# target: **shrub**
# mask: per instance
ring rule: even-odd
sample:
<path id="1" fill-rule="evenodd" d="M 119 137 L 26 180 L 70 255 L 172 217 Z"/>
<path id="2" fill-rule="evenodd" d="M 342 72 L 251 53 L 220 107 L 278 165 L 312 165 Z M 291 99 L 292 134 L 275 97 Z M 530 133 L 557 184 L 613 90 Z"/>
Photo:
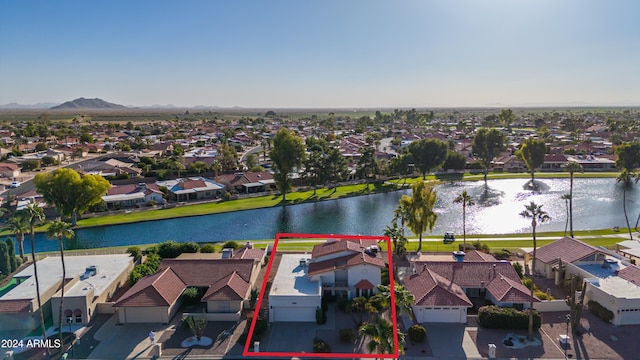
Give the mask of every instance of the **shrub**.
<path id="1" fill-rule="evenodd" d="M 265 319 L 260 316 L 258 316 L 254 330 L 254 336 L 258 337 L 262 335 L 266 332 L 268 327 L 268 323 Z M 253 320 L 253 314 L 252 314 L 247 317 L 247 327 L 248 329 L 250 325 Z"/>
<path id="2" fill-rule="evenodd" d="M 158 255 L 163 258 L 174 258 L 180 255 L 180 245 L 174 241 L 172 240 L 168 240 L 158 245 Z"/>
<path id="3" fill-rule="evenodd" d="M 142 256 L 142 252 L 140 248 L 135 246 L 134 246 L 127 248 L 126 252 L 130 254 L 134 259 L 134 262 L 137 262 L 140 258 Z"/>
<path id="4" fill-rule="evenodd" d="M 425 339 L 426 335 L 426 330 L 423 326 L 419 325 L 416 324 L 411 326 L 408 331 L 408 335 L 410 339 L 414 342 L 421 342 Z"/>
<path id="5" fill-rule="evenodd" d="M 204 245 L 200 246 L 200 252 L 203 253 L 215 253 L 215 246 L 212 244 L 202 244 Z"/>
<path id="6" fill-rule="evenodd" d="M 321 307 L 324 312 L 327 312 L 328 310 L 328 298 L 325 296 L 324 295 L 321 299 Z"/>
<path id="7" fill-rule="evenodd" d="M 339 297 L 337 301 L 337 305 L 340 310 L 345 311 L 347 310 L 347 306 L 349 305 L 350 301 L 345 297 Z"/>
<path id="8" fill-rule="evenodd" d="M 180 243 L 179 246 L 180 253 L 196 253 L 199 251 L 200 247 L 197 243 L 193 242 L 183 242 L 185 243 Z"/>
<path id="9" fill-rule="evenodd" d="M 503 260 L 508 260 L 510 257 L 510 251 L 506 249 L 502 249 L 502 250 L 494 252 L 493 255 L 496 259 Z"/>
<path id="10" fill-rule="evenodd" d="M 463 251 L 467 252 L 470 251 L 475 250 L 475 248 L 472 244 L 468 243 L 466 245 L 466 250 L 464 249 L 465 245 L 463 244 L 458 244 L 458 249 L 459 251 Z"/>
<path id="11" fill-rule="evenodd" d="M 325 324 L 327 320 L 327 316 L 325 312 L 320 308 L 319 308 L 317 309 L 316 310 L 316 324 L 320 325 Z"/>
<path id="12" fill-rule="evenodd" d="M 521 280 L 523 277 L 523 268 L 522 264 L 518 262 L 511 263 L 513 264 L 514 269 L 520 278 Z"/>
<path id="13" fill-rule="evenodd" d="M 193 305 L 195 305 L 199 303 L 201 299 L 200 294 L 197 288 L 195 287 L 188 287 L 183 293 L 181 296 L 183 301 L 183 304 L 188 306 Z"/>
<path id="14" fill-rule="evenodd" d="M 524 330 L 528 329 L 528 322 L 529 310 L 522 311 L 511 308 L 503 308 L 495 306 L 482 306 L 478 312 L 478 320 L 481 326 L 486 328 L 509 329 L 520 329 Z M 534 330 L 539 329 L 541 324 L 541 316 L 539 312 L 533 309 L 533 326 Z"/>
<path id="15" fill-rule="evenodd" d="M 241 245 L 234 241 L 228 241 L 223 244 L 223 248 L 227 248 L 238 249 L 242 246 Z"/>
<path id="16" fill-rule="evenodd" d="M 596 301 L 590 300 L 588 304 L 589 311 L 596 315 L 606 322 L 611 322 L 609 321 L 613 320 L 614 316 L 613 312 L 603 306 Z"/>
<path id="17" fill-rule="evenodd" d="M 351 343 L 354 341 L 355 337 L 355 331 L 350 328 L 346 328 L 348 329 L 343 329 L 339 330 L 339 337 L 341 342 L 344 343 Z"/>
<path id="18" fill-rule="evenodd" d="M 490 248 L 489 247 L 486 243 L 482 243 L 478 240 L 472 243 L 475 249 L 482 252 L 488 253 L 490 252 Z"/>
<path id="19" fill-rule="evenodd" d="M 316 353 L 327 353 L 331 351 L 330 348 L 329 344 L 325 341 L 319 338 L 314 338 L 313 343 L 313 351 Z"/>
<path id="20" fill-rule="evenodd" d="M 146 248 L 145 250 L 145 254 L 148 255 L 153 254 L 157 254 L 158 252 L 158 247 L 156 245 L 152 245 L 152 246 Z"/>
<path id="21" fill-rule="evenodd" d="M 550 294 L 548 295 L 547 293 L 540 290 L 534 290 L 534 296 L 541 300 L 552 300 L 555 298 Z"/>
<path id="22" fill-rule="evenodd" d="M 368 302 L 379 311 L 383 310 L 386 306 L 387 302 L 387 299 L 382 294 L 378 293 L 376 293 L 368 299 Z"/>

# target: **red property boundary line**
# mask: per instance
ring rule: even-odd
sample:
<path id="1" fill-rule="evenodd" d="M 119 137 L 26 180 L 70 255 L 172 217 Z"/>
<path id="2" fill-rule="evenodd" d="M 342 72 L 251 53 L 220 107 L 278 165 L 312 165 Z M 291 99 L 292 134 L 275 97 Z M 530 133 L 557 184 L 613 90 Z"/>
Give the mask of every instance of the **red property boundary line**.
<path id="1" fill-rule="evenodd" d="M 393 354 L 368 354 L 346 353 L 315 353 L 293 352 L 257 352 L 249 351 L 251 341 L 255 328 L 258 316 L 254 316 L 250 326 L 247 338 L 242 355 L 246 357 L 294 357 L 317 358 L 354 358 L 354 356 L 361 358 L 399 358 L 398 328 L 396 316 L 396 307 L 391 305 L 392 321 L 395 336 L 393 337 L 394 349 Z M 277 233 L 272 251 L 255 309 L 261 309 L 261 305 L 266 291 L 266 288 L 279 241 L 282 238 L 309 239 L 331 239 L 331 238 L 344 240 L 349 239 L 356 239 L 386 241 L 388 258 L 391 304 L 395 304 L 395 296 L 391 247 L 390 238 L 386 236 L 334 235 L 336 234 L 306 234 L 284 233 Z"/>

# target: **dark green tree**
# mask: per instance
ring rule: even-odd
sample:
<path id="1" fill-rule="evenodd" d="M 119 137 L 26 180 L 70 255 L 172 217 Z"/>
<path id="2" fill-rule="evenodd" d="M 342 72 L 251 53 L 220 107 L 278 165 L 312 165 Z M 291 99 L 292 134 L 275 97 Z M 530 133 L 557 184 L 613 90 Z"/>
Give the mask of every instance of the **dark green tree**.
<path id="1" fill-rule="evenodd" d="M 497 116 L 498 121 L 507 129 L 510 131 L 511 129 L 511 124 L 515 121 L 515 117 L 511 109 L 502 109 L 500 113 Z"/>
<path id="2" fill-rule="evenodd" d="M 422 243 L 422 234 L 428 229 L 431 231 L 435 225 L 438 215 L 433 211 L 437 198 L 437 193 L 435 189 L 435 182 L 431 181 L 430 182 L 420 181 L 412 185 L 412 196 L 403 195 L 400 201 L 400 206 L 405 212 L 406 217 L 404 218 L 409 229 L 415 234 L 419 236 L 419 245 L 417 251 L 420 252 Z"/>
<path id="3" fill-rule="evenodd" d="M 479 128 L 473 140 L 472 145 L 473 153 L 479 158 L 484 170 L 484 180 L 486 185 L 488 172 L 494 158 L 506 149 L 506 137 L 504 133 L 496 129 Z"/>
<path id="4" fill-rule="evenodd" d="M 635 170 L 636 168 L 640 167 L 640 142 L 631 142 L 629 143 L 624 143 L 617 147 L 615 151 L 617 157 L 616 162 L 616 166 L 621 170 L 626 169 L 629 171 Z"/>
<path id="5" fill-rule="evenodd" d="M 457 196 L 454 200 L 455 203 L 461 203 L 463 211 L 463 250 L 465 253 L 467 249 L 466 246 L 466 207 L 475 205 L 473 198 L 468 194 L 465 189 L 462 193 Z"/>
<path id="6" fill-rule="evenodd" d="M 574 236 L 573 229 L 573 203 L 572 199 L 574 179 L 574 173 L 579 171 L 580 172 L 584 171 L 583 167 L 578 163 L 573 161 L 569 161 L 563 166 L 564 170 L 570 172 L 570 190 L 568 198 L 569 204 L 569 212 L 570 234 L 571 238 Z"/>
<path id="7" fill-rule="evenodd" d="M 305 158 L 305 145 L 301 138 L 289 129 L 283 128 L 276 135 L 273 141 L 273 147 L 269 154 L 273 164 L 274 174 L 274 179 L 279 190 L 282 194 L 283 198 L 283 202 L 286 201 L 286 193 L 291 187 L 289 176 L 296 168 L 300 168 Z"/>
<path id="8" fill-rule="evenodd" d="M 69 223 L 58 220 L 59 221 L 51 222 L 47 231 L 47 236 L 51 239 L 58 239 L 59 247 L 61 257 L 62 273 L 63 285 L 61 288 L 61 294 L 59 308 L 59 336 L 60 342 L 62 345 L 62 325 L 64 294 L 65 290 L 64 281 L 66 278 L 66 269 L 64 257 L 64 238 L 70 239 L 76 236 Z"/>
<path id="9" fill-rule="evenodd" d="M 356 169 L 356 174 L 358 177 L 366 179 L 367 190 L 368 189 L 370 180 L 378 175 L 380 169 L 375 157 L 375 148 L 368 146 L 361 149 L 360 150 L 361 155 L 358 161 Z"/>
<path id="10" fill-rule="evenodd" d="M 12 273 L 11 268 L 10 256 L 6 242 L 0 241 L 0 274 L 5 275 L 3 276 L 8 276 Z M 13 256 L 13 254 L 10 255 Z"/>
<path id="11" fill-rule="evenodd" d="M 448 145 L 447 143 L 437 139 L 422 139 L 411 143 L 408 148 L 414 159 L 415 165 L 423 176 L 423 180 L 426 179 L 426 174 L 435 170 L 442 166 L 446 160 L 448 149 Z"/>
<path id="12" fill-rule="evenodd" d="M 640 180 L 639 174 L 632 170 L 631 171 L 626 168 L 623 168 L 621 174 L 616 178 L 616 182 L 622 184 L 623 192 L 623 209 L 628 230 L 630 239 L 631 240 L 633 239 L 629 221 L 626 208 L 626 193 L 627 187 L 631 186 L 633 178 L 635 178 L 637 183 L 639 178 Z"/>
<path id="13" fill-rule="evenodd" d="M 531 186 L 536 187 L 534 180 L 535 169 L 539 168 L 544 162 L 545 155 L 547 150 L 547 147 L 544 141 L 533 138 L 527 138 L 522 144 L 520 149 L 516 153 L 516 157 L 524 162 L 531 174 Z"/>
<path id="14" fill-rule="evenodd" d="M 304 164 L 304 168 L 303 177 L 309 184 L 313 186 L 314 190 L 313 196 L 316 196 L 317 187 L 325 182 L 327 177 L 327 170 L 325 165 L 325 161 L 323 152 L 318 150 L 314 151 L 311 151 L 307 157 Z"/>

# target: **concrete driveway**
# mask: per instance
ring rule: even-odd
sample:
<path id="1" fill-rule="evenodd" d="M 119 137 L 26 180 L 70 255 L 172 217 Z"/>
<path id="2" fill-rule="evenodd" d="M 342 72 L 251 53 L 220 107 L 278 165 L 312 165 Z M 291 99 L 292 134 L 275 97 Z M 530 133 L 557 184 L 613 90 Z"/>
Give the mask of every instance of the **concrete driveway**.
<path id="1" fill-rule="evenodd" d="M 466 331 L 465 324 L 435 323 L 426 323 L 422 325 L 427 329 L 427 338 L 432 351 L 433 357 L 437 359 L 477 359 L 482 358 L 477 349 L 472 339 Z"/>
<path id="2" fill-rule="evenodd" d="M 266 346 L 266 352 L 304 352 L 313 353 L 313 339 L 315 339 L 317 327 L 315 323 L 276 322 L 270 325 L 269 334 Z"/>

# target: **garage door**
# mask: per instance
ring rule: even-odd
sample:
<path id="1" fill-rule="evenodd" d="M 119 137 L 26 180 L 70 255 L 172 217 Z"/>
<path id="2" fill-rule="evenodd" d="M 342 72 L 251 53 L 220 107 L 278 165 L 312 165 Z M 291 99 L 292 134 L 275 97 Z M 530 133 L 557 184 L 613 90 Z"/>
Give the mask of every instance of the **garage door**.
<path id="1" fill-rule="evenodd" d="M 140 307 L 135 308 L 121 308 L 120 311 L 125 311 L 125 319 L 124 319 L 126 323 L 163 323 L 167 322 L 166 315 L 167 309 L 157 308 L 154 307 L 150 308 Z"/>
<path id="2" fill-rule="evenodd" d="M 619 314 L 619 324 L 622 325 L 636 325 L 640 324 L 640 309 L 623 309 Z"/>
<path id="3" fill-rule="evenodd" d="M 315 322 L 315 317 L 316 307 L 274 307 L 270 310 L 272 313 L 272 317 L 273 321 L 280 322 Z"/>
<path id="4" fill-rule="evenodd" d="M 451 323 L 462 323 L 466 322 L 466 313 L 464 309 L 456 308 L 448 308 L 444 307 L 440 308 L 434 307 L 436 308 L 425 308 L 417 309 L 416 316 L 419 322 Z"/>

